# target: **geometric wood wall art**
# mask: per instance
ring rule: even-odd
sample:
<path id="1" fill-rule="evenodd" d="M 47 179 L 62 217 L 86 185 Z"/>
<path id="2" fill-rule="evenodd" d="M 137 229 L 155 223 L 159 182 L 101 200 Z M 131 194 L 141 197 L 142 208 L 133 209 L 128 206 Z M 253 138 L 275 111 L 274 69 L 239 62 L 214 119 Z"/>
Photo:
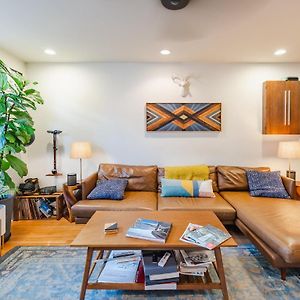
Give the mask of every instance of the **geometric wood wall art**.
<path id="1" fill-rule="evenodd" d="M 221 103 L 146 103 L 146 127 L 147 131 L 221 131 Z"/>

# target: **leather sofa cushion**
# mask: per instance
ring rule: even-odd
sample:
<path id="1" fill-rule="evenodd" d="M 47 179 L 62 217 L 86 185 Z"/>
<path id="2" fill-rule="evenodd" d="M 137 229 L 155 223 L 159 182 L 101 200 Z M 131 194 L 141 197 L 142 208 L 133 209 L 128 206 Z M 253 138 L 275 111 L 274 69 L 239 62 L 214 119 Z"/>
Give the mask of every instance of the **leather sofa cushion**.
<path id="1" fill-rule="evenodd" d="M 255 197 L 251 197 L 248 192 L 231 192 L 221 192 L 221 195 L 237 210 L 237 218 L 241 221 L 271 248 L 276 252 L 288 263 L 300 263 L 300 224 L 299 220 L 300 212 L 300 201 L 294 200 L 275 198 Z"/>
<path id="2" fill-rule="evenodd" d="M 235 219 L 236 215 L 235 209 L 227 202 L 217 193 L 215 193 L 216 198 L 209 198 L 175 197 L 162 197 L 158 194 L 158 210 L 193 210 L 191 211 L 198 210 L 211 210 L 215 212 L 215 213 L 221 221 L 232 221 Z"/>
<path id="3" fill-rule="evenodd" d="M 128 184 L 126 190 L 131 191 L 142 191 L 157 192 L 157 166 L 135 166 L 115 164 L 100 164 L 98 172 L 98 179 L 108 179 L 123 178 L 128 179 Z"/>
<path id="4" fill-rule="evenodd" d="M 219 191 L 247 191 L 249 190 L 247 178 L 246 173 L 247 170 L 254 170 L 263 172 L 266 171 L 270 171 L 270 168 L 266 167 L 258 167 L 254 168 L 248 167 L 226 166 L 217 166 L 218 182 Z"/>
<path id="5" fill-rule="evenodd" d="M 72 213 L 75 217 L 85 218 L 89 218 L 93 215 L 95 211 L 107 211 L 120 210 L 124 211 L 141 210 L 157 210 L 157 192 L 146 192 L 126 191 L 125 194 L 124 199 L 119 201 L 113 200 L 104 199 L 98 200 L 82 200 L 73 205 L 71 209 Z"/>
<path id="6" fill-rule="evenodd" d="M 216 167 L 214 166 L 208 166 L 209 168 L 209 179 L 213 180 L 212 181 L 213 190 L 214 192 L 218 192 L 220 190 L 218 189 L 217 176 Z M 160 194 L 161 190 L 161 178 L 164 178 L 165 176 L 165 170 L 163 167 L 159 167 L 158 170 L 157 176 L 158 176 L 158 191 Z"/>

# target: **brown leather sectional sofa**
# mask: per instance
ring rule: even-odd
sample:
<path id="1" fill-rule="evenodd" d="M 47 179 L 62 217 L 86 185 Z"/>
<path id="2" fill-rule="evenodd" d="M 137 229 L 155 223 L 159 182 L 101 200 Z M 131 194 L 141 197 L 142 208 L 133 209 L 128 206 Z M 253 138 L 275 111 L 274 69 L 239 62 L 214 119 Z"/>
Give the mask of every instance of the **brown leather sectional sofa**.
<path id="1" fill-rule="evenodd" d="M 73 205 L 71 209 L 77 223 L 86 223 L 95 211 L 102 210 L 171 210 L 213 210 L 224 224 L 235 224 L 244 234 L 248 236 L 251 240 L 266 257 L 273 266 L 280 269 L 282 279 L 286 278 L 286 268 L 296 267 L 300 269 L 300 202 L 296 193 L 295 181 L 282 176 L 283 182 L 287 191 L 292 199 L 286 199 L 255 197 L 251 197 L 248 191 L 248 185 L 246 175 L 246 169 L 255 169 L 268 172 L 269 168 L 252 168 L 225 166 L 209 167 L 210 173 L 209 177 L 213 180 L 213 187 L 216 198 L 198 198 L 160 197 L 160 180 L 164 175 L 164 169 L 156 166 L 132 166 L 109 164 L 100 164 L 98 172 L 91 175 L 82 183 L 82 199 Z M 120 201 L 110 200 L 86 200 L 87 196 L 96 185 L 97 180 L 102 178 L 110 179 L 115 178 L 128 178 L 128 184 L 124 199 Z"/>

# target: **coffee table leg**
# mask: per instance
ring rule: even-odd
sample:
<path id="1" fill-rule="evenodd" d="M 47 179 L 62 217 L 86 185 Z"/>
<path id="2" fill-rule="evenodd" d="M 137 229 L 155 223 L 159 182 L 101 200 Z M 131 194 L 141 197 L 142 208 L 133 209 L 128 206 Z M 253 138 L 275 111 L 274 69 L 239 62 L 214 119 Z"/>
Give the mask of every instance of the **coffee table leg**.
<path id="1" fill-rule="evenodd" d="M 88 246 L 87 253 L 85 267 L 82 283 L 80 296 L 80 300 L 84 300 L 85 298 L 86 291 L 89 278 L 91 265 L 93 253 L 94 249 L 89 247 Z"/>
<path id="2" fill-rule="evenodd" d="M 218 271 L 220 282 L 222 290 L 224 300 L 230 299 L 229 298 L 226 283 L 226 281 L 224 269 L 222 260 L 222 256 L 220 247 L 216 248 L 215 247 L 214 252 L 215 254 Z"/>

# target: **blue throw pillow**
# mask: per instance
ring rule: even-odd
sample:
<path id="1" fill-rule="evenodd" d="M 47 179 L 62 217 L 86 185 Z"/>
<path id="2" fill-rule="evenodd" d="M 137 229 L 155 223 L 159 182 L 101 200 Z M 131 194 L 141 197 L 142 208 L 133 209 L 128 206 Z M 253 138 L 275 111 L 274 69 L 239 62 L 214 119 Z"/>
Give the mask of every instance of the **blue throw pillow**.
<path id="1" fill-rule="evenodd" d="M 250 195 L 256 197 L 260 197 L 281 198 L 290 198 L 290 197 L 285 188 L 281 179 L 279 171 L 267 172 L 262 172 L 250 170 L 246 171 L 248 182 L 249 187 Z"/>
<path id="2" fill-rule="evenodd" d="M 206 198 L 211 197 L 215 197 L 212 186 L 212 180 L 189 180 L 171 179 L 161 178 L 161 196 L 164 197 L 202 197 Z"/>
<path id="3" fill-rule="evenodd" d="M 95 187 L 87 197 L 89 200 L 102 199 L 122 200 L 124 198 L 124 194 L 128 181 L 127 179 L 115 179 L 111 180 L 99 180 L 96 187 Z"/>

